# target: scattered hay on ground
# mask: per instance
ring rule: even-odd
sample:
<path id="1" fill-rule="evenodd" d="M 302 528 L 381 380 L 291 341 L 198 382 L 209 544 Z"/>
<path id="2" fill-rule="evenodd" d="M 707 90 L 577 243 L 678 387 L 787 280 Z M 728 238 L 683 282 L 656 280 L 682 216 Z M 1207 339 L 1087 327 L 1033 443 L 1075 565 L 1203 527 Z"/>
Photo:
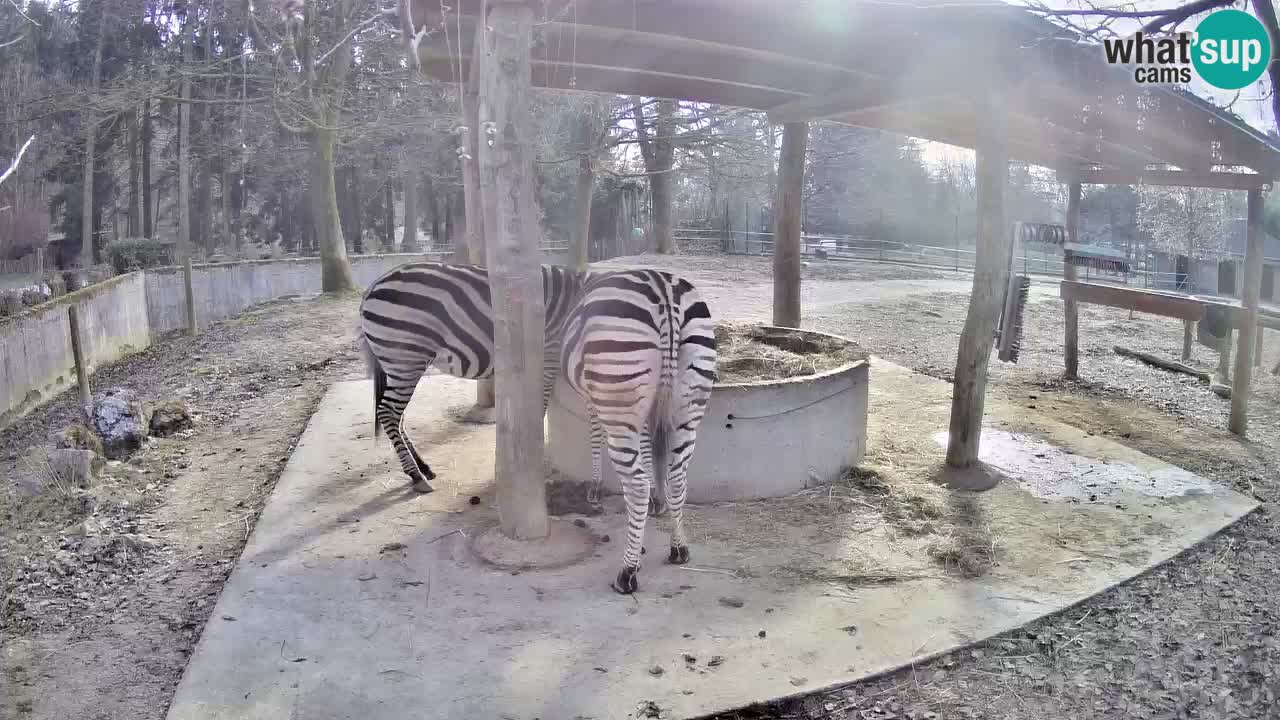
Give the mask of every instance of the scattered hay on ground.
<path id="1" fill-rule="evenodd" d="M 792 331 L 765 328 L 759 325 L 743 323 L 718 323 L 715 329 L 717 345 L 717 380 L 722 383 L 739 383 L 756 382 L 819 374 L 867 358 L 867 353 L 854 343 L 834 338 L 814 336 Z"/>

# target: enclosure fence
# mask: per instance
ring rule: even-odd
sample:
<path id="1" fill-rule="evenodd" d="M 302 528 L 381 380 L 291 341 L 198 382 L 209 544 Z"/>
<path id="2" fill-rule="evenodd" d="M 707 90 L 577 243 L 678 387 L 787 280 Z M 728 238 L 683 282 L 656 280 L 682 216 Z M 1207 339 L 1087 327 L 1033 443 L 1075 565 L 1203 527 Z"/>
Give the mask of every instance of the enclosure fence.
<path id="1" fill-rule="evenodd" d="M 810 259 L 875 261 L 910 264 L 973 272 L 977 253 L 973 248 L 959 245 L 945 247 L 906 243 L 849 235 L 803 234 L 801 246 L 801 256 Z M 1086 265 L 1079 269 L 1081 279 L 1122 284 L 1138 287 L 1194 293 L 1202 291 L 1186 273 L 1156 271 L 1153 257 L 1134 259 L 1128 272 L 1109 271 Z M 773 255 L 773 232 L 696 228 L 676 228 L 675 236 L 676 242 L 699 243 L 720 242 L 721 251 L 727 254 L 756 255 Z M 1046 244 L 1042 247 L 1030 247 L 1022 254 L 1014 257 L 1012 266 L 1015 271 L 1026 275 L 1065 276 L 1061 248 Z"/>

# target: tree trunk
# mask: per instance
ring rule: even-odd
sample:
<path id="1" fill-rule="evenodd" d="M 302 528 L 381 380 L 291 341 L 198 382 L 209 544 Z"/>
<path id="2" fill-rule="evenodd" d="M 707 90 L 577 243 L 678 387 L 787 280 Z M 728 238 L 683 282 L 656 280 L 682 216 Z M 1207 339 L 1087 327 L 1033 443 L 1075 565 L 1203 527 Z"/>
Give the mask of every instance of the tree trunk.
<path id="1" fill-rule="evenodd" d="M 417 183 L 417 171 L 414 164 L 406 159 L 402 169 L 402 177 L 404 197 L 404 205 L 403 209 L 404 227 L 400 252 L 419 252 L 417 237 L 418 227 L 417 202 L 419 191 Z"/>
<path id="2" fill-rule="evenodd" d="M 316 129 L 311 136 L 312 153 L 310 175 L 312 216 L 322 268 L 322 291 L 326 293 L 336 293 L 353 290 L 355 285 L 348 260 L 338 210 L 334 171 L 334 140 L 332 131 Z"/>
<path id="3" fill-rule="evenodd" d="M 1064 328 L 1064 376 L 1071 380 L 1078 379 L 1078 303 L 1073 300 L 1066 300 L 1064 304 L 1065 323 Z M 1066 219 L 1066 242 L 1073 244 L 1079 243 L 1079 224 L 1081 197 L 1081 183 L 1071 182 L 1068 189 L 1068 203 Z M 1077 277 L 1076 268 L 1068 253 L 1064 253 L 1064 280 L 1075 281 Z"/>
<path id="4" fill-rule="evenodd" d="M 480 69 L 483 59 L 481 49 L 486 47 L 485 23 L 477 23 L 473 45 L 470 69 L 464 91 L 464 105 L 465 125 L 471 129 L 464 136 L 467 157 L 463 159 L 463 183 L 465 234 L 452 244 L 456 261 L 466 261 L 473 265 L 488 266 L 487 247 L 489 243 L 486 226 L 496 212 L 496 198 L 491 185 L 487 194 L 481 188 L 480 150 L 481 138 L 484 134 L 479 118 Z M 475 420 L 490 421 L 496 402 L 495 382 L 493 378 L 477 381 L 476 402 L 470 417 Z"/>
<path id="5" fill-rule="evenodd" d="M 79 257 L 80 267 L 87 268 L 94 264 L 94 212 L 95 204 L 94 187 L 96 144 L 98 120 L 94 108 L 90 107 L 85 110 L 87 116 L 84 130 L 85 160 L 83 169 L 81 219 L 81 245 Z M 107 20 L 109 16 L 106 7 L 100 7 L 98 32 L 91 70 L 91 98 L 95 100 L 99 88 L 102 59 L 105 41 Z"/>
<path id="6" fill-rule="evenodd" d="M 140 237 L 140 171 L 138 155 L 139 137 L 137 111 L 134 107 L 125 113 L 126 129 L 126 139 L 128 158 L 129 190 L 126 229 L 126 236 L 132 238 Z"/>
<path id="7" fill-rule="evenodd" d="M 590 225 L 593 197 L 594 175 L 591 158 L 585 156 L 581 158 L 576 187 L 576 213 L 571 254 L 571 265 L 580 271 L 585 271 L 589 263 Z"/>
<path id="8" fill-rule="evenodd" d="M 179 124 L 178 200 L 178 250 L 181 258 L 188 257 L 192 251 L 191 221 L 190 212 L 191 207 L 190 166 L 191 122 L 190 112 L 191 82 L 188 72 L 184 71 L 180 89 Z M 181 27 L 182 36 L 182 56 L 184 64 L 190 64 L 192 53 L 190 31 L 185 19 Z"/>
<path id="9" fill-rule="evenodd" d="M 978 242 L 972 293 L 957 355 L 946 463 L 953 468 L 969 468 L 978 462 L 984 410 L 987 372 L 994 334 L 1009 270 L 1008 261 L 1011 237 L 1005 222 L 1005 189 L 1008 173 L 1007 155 L 1000 144 L 1001 133 L 988 129 L 989 134 L 976 156 Z"/>
<path id="10" fill-rule="evenodd" d="M 801 314 L 800 292 L 802 204 L 805 159 L 808 137 L 808 125 L 804 122 L 784 124 L 778 179 L 779 186 L 775 218 L 773 326 L 800 328 Z"/>
<path id="11" fill-rule="evenodd" d="M 543 461 L 543 434 L 542 387 L 544 304 L 533 196 L 533 148 L 529 102 L 531 79 L 530 45 L 533 21 L 533 8 L 526 3 L 490 2 L 491 52 L 483 56 L 480 75 L 481 127 L 488 121 L 497 129 L 492 147 L 487 141 L 480 142 L 481 193 L 493 196 L 496 212 L 486 215 L 488 268 L 494 312 L 495 384 L 500 389 L 496 401 L 497 429 L 496 478 L 501 529 L 508 537 L 527 540 L 546 537 L 548 528 Z"/>
<path id="12" fill-rule="evenodd" d="M 1248 410 L 1254 366 L 1255 334 L 1263 331 L 1257 324 L 1259 312 L 1261 280 L 1264 260 L 1264 231 L 1262 227 L 1263 198 L 1261 190 L 1249 190 L 1247 197 L 1246 255 L 1244 262 L 1241 295 L 1243 311 L 1240 315 L 1235 370 L 1229 419 L 1229 431 L 1242 437 L 1247 436 Z"/>
<path id="13" fill-rule="evenodd" d="M 150 99 L 145 99 L 143 102 L 142 117 L 141 148 L 141 187 L 142 217 L 141 233 L 143 237 L 149 238 L 153 236 L 152 212 L 151 155 L 152 125 Z"/>
<path id="14" fill-rule="evenodd" d="M 394 195 L 393 178 L 388 175 L 384 187 L 384 210 L 383 227 L 384 251 L 388 252 L 392 249 L 394 241 Z"/>

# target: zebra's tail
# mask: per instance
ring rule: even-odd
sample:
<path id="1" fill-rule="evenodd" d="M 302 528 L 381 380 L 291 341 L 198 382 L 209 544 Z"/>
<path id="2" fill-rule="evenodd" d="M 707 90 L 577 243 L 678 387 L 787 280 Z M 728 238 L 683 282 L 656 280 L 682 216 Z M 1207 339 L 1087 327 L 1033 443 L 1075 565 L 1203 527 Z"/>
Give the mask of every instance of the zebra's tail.
<path id="1" fill-rule="evenodd" d="M 367 339 L 362 333 L 360 341 L 361 352 L 365 361 L 367 373 L 374 379 L 374 437 L 375 441 L 380 438 L 380 425 L 377 418 L 378 406 L 385 392 L 386 384 L 386 375 L 372 352 Z"/>

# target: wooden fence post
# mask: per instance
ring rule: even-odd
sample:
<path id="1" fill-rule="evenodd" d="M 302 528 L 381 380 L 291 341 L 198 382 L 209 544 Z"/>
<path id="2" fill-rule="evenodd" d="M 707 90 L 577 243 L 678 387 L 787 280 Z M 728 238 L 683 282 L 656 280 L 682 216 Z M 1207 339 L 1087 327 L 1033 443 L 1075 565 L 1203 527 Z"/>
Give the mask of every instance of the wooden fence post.
<path id="1" fill-rule="evenodd" d="M 1192 352 L 1194 331 L 1194 321 L 1188 320 L 1184 320 L 1184 332 L 1181 359 L 1185 362 L 1190 360 L 1192 356 Z"/>
<path id="2" fill-rule="evenodd" d="M 92 416 L 92 399 L 88 377 L 88 370 L 84 356 L 83 341 L 78 314 L 78 308 L 74 305 L 68 305 L 68 318 L 71 344 L 79 392 L 80 406 L 87 422 Z"/>
<path id="3" fill-rule="evenodd" d="M 186 306 L 187 326 L 187 332 L 189 336 L 195 336 L 198 331 L 195 306 L 192 275 L 193 273 L 192 262 L 189 255 L 184 258 L 183 273 Z"/>

